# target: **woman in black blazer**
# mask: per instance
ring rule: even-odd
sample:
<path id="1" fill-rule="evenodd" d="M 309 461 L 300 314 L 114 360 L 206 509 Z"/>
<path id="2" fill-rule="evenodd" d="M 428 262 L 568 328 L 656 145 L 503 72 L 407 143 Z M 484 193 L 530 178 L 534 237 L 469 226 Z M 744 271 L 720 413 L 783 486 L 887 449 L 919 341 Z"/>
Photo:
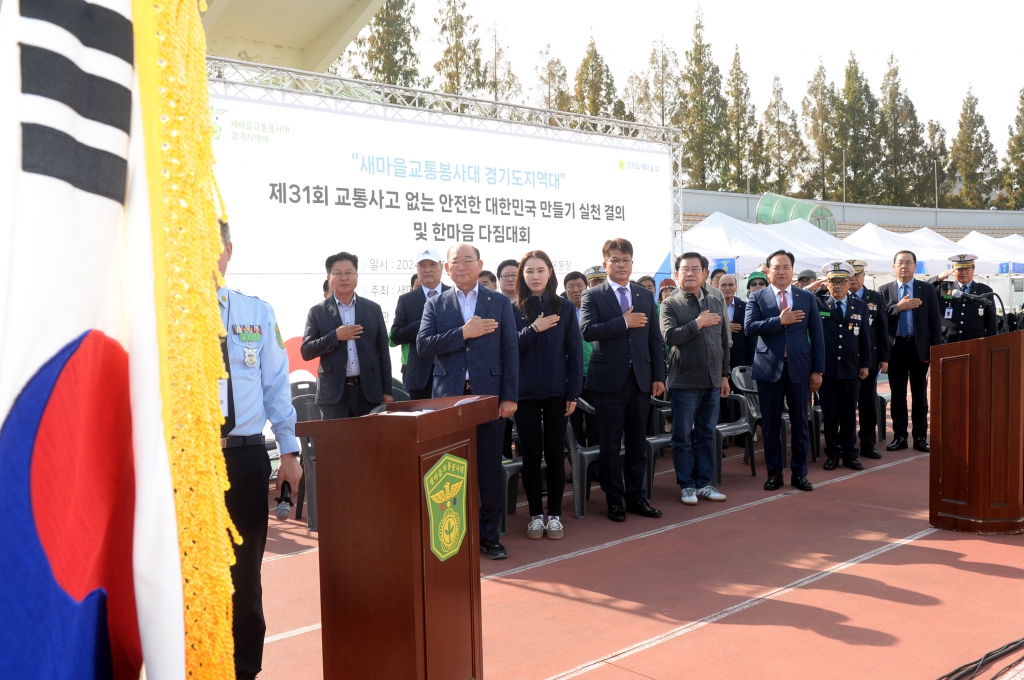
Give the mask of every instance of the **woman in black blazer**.
<path id="1" fill-rule="evenodd" d="M 564 447 L 567 418 L 574 410 L 582 385 L 582 340 L 575 308 L 569 301 L 557 295 L 557 281 L 550 258 L 541 250 L 526 253 L 519 265 L 516 278 L 517 301 L 513 306 L 519 337 L 519 400 L 515 417 L 519 433 L 523 459 L 523 482 L 528 500 L 531 517 L 527 532 L 528 539 L 540 539 L 546 534 L 549 539 L 560 539 L 565 535 L 561 520 L 561 504 L 565 486 Z M 548 513 L 546 522 L 543 510 L 541 473 L 540 469 L 542 454 L 547 463 Z"/>

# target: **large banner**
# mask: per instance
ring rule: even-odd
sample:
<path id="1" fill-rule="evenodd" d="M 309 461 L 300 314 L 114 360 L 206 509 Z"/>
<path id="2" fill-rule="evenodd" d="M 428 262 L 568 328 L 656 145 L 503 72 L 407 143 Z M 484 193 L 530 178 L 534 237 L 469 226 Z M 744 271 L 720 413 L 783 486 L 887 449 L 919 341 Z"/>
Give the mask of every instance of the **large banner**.
<path id="1" fill-rule="evenodd" d="M 213 90 L 212 97 L 217 178 L 231 219 L 234 253 L 228 272 L 228 284 L 273 303 L 296 370 L 296 347 L 309 307 L 321 300 L 325 257 L 343 250 L 359 255 L 359 292 L 380 304 L 389 323 L 399 295 L 409 290 L 417 250 L 429 245 L 443 256 L 451 245 L 466 241 L 479 248 L 486 269 L 493 271 L 499 262 L 537 248 L 549 253 L 558 276 L 601 263 L 600 245 L 611 237 L 628 237 L 635 248 L 635 277 L 660 270 L 671 248 L 671 158 L 668 145 L 436 114 L 419 110 L 331 100 L 289 92 L 287 102 L 265 100 L 283 95 L 252 89 L 230 97 Z M 262 92 L 263 101 L 252 101 L 252 92 Z"/>

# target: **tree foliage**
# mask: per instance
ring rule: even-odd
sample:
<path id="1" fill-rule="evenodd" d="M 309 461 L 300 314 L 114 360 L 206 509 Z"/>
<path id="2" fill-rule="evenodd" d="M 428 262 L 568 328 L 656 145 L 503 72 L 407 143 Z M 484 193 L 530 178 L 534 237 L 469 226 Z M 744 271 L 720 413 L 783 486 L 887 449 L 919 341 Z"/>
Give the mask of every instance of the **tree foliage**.
<path id="1" fill-rule="evenodd" d="M 990 205 L 992 195 L 998 184 L 998 160 L 984 118 L 978 110 L 978 100 L 970 89 L 964 99 L 959 121 L 959 128 L 950 150 L 950 169 L 955 173 L 958 187 L 950 198 L 950 207 L 978 209 L 986 208 Z"/>
<path id="2" fill-rule="evenodd" d="M 596 48 L 595 40 L 591 38 L 584 57 L 576 72 L 574 91 L 574 102 L 577 112 L 591 116 L 612 117 L 616 98 L 616 91 L 613 77 L 610 69 Z"/>
<path id="3" fill-rule="evenodd" d="M 560 60 L 551 56 L 550 45 L 539 53 L 541 63 L 535 69 L 538 81 L 534 89 L 536 105 L 542 108 L 563 111 L 570 111 L 572 104 L 572 96 L 569 91 L 567 75 L 567 70 Z"/>
<path id="4" fill-rule="evenodd" d="M 721 183 L 724 153 L 726 148 L 727 104 L 722 93 L 722 78 L 719 68 L 713 61 L 710 44 L 704 41 L 704 28 L 702 15 L 698 10 L 693 30 L 693 42 L 690 50 L 686 52 L 682 80 L 685 93 L 684 105 L 679 118 L 683 141 L 683 171 L 687 177 L 687 186 L 697 189 L 717 189 Z"/>
<path id="5" fill-rule="evenodd" d="M 881 153 L 879 137 L 879 116 L 878 103 L 871 90 L 868 82 L 852 51 L 845 72 L 845 80 L 839 101 L 838 143 L 841 151 L 845 151 L 846 197 L 847 202 L 876 203 L 880 195 L 879 181 Z"/>
<path id="6" fill-rule="evenodd" d="M 1024 89 L 1020 89 L 1019 102 L 1013 126 L 1008 127 L 1009 135 L 1006 156 L 1004 160 L 1002 183 L 1002 191 L 995 201 L 998 208 L 1009 210 L 1024 210 Z"/>
<path id="7" fill-rule="evenodd" d="M 928 205 L 933 186 L 932 175 L 927 158 L 924 126 L 918 119 L 916 110 L 901 82 L 898 63 L 891 55 L 880 91 L 880 164 L 878 200 L 885 205 L 910 206 Z"/>
<path id="8" fill-rule="evenodd" d="M 476 35 L 478 28 L 471 15 L 466 15 L 466 0 L 442 0 L 438 16 L 434 19 L 439 31 L 438 41 L 443 47 L 441 58 L 434 66 L 439 78 L 439 89 L 447 94 L 472 95 L 485 86 L 480 40 Z"/>
<path id="9" fill-rule="evenodd" d="M 824 65 L 820 63 L 809 85 L 801 106 L 804 131 L 807 139 L 808 157 L 805 182 L 802 191 L 805 196 L 822 200 L 841 200 L 842 180 L 842 151 L 839 145 L 839 129 L 840 125 L 839 98 L 834 82 L 829 81 Z"/>
<path id="10" fill-rule="evenodd" d="M 522 87 L 518 78 L 512 70 L 511 64 L 506 55 L 505 48 L 501 43 L 497 25 L 495 25 L 488 46 L 488 55 L 489 59 L 484 66 L 484 73 L 485 87 L 495 102 L 510 102 L 520 97 L 522 93 Z"/>
<path id="11" fill-rule="evenodd" d="M 678 122 L 677 118 L 681 109 L 683 96 L 682 83 L 676 52 L 663 41 L 659 40 L 653 44 L 645 77 L 645 92 L 647 99 L 645 103 L 647 114 L 646 121 L 659 126 L 668 126 Z"/>
<path id="12" fill-rule="evenodd" d="M 776 76 L 773 82 L 772 97 L 766 108 L 760 130 L 760 164 L 764 173 L 758 189 L 781 194 L 794 193 L 799 187 L 802 180 L 802 171 L 806 158 L 806 149 L 800 134 L 796 113 L 785 100 L 780 78 Z"/>
<path id="13" fill-rule="evenodd" d="M 755 107 L 750 100 L 748 76 L 742 67 L 738 46 L 735 50 L 732 64 L 726 82 L 725 98 L 727 103 L 726 114 L 725 150 L 722 165 L 722 188 L 728 191 L 742 192 L 747 190 L 749 178 L 751 189 L 754 185 L 752 175 L 754 171 L 751 153 L 757 128 Z"/>
<path id="14" fill-rule="evenodd" d="M 420 34 L 420 30 L 412 21 L 416 5 L 408 0 L 386 0 L 355 41 L 355 59 L 357 76 L 377 82 L 409 87 L 423 84 L 419 77 L 419 57 L 414 45 Z"/>

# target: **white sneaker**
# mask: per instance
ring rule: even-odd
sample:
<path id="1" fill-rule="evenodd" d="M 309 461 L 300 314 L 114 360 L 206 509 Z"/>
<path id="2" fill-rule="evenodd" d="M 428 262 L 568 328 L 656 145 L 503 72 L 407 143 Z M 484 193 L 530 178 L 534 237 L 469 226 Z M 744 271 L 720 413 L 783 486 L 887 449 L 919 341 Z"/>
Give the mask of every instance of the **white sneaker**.
<path id="1" fill-rule="evenodd" d="M 686 505 L 697 505 L 698 501 L 695 489 L 691 488 L 684 488 L 682 491 L 681 502 Z"/>
<path id="2" fill-rule="evenodd" d="M 534 540 L 543 538 L 545 529 L 545 524 L 543 516 L 534 516 L 529 523 L 527 530 L 527 537 Z"/>
<path id="3" fill-rule="evenodd" d="M 712 501 L 721 502 L 726 500 L 726 496 L 720 492 L 714 487 L 712 485 L 708 485 L 696 491 L 696 497 Z"/>
<path id="4" fill-rule="evenodd" d="M 547 538 L 553 540 L 558 540 L 564 537 L 564 528 L 558 517 L 550 517 L 545 528 Z"/>

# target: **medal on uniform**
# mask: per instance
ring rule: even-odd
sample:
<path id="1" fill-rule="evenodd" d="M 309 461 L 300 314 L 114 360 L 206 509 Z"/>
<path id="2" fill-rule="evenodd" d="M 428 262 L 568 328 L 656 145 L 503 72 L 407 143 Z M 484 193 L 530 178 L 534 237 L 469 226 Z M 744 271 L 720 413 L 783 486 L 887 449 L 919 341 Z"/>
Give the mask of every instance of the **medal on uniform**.
<path id="1" fill-rule="evenodd" d="M 255 367 L 257 362 L 257 352 L 256 348 L 243 347 L 244 357 L 245 364 L 250 367 Z"/>
<path id="2" fill-rule="evenodd" d="M 854 325 L 853 330 L 855 336 L 859 336 L 860 328 L 859 326 L 855 326 Z"/>
<path id="3" fill-rule="evenodd" d="M 262 328 L 258 325 L 233 325 L 232 328 L 233 333 L 239 336 L 239 339 L 243 342 L 261 342 L 262 338 Z"/>
<path id="4" fill-rule="evenodd" d="M 984 314 L 984 309 L 983 307 L 979 307 L 978 310 L 978 314 L 979 316 L 983 316 Z"/>

